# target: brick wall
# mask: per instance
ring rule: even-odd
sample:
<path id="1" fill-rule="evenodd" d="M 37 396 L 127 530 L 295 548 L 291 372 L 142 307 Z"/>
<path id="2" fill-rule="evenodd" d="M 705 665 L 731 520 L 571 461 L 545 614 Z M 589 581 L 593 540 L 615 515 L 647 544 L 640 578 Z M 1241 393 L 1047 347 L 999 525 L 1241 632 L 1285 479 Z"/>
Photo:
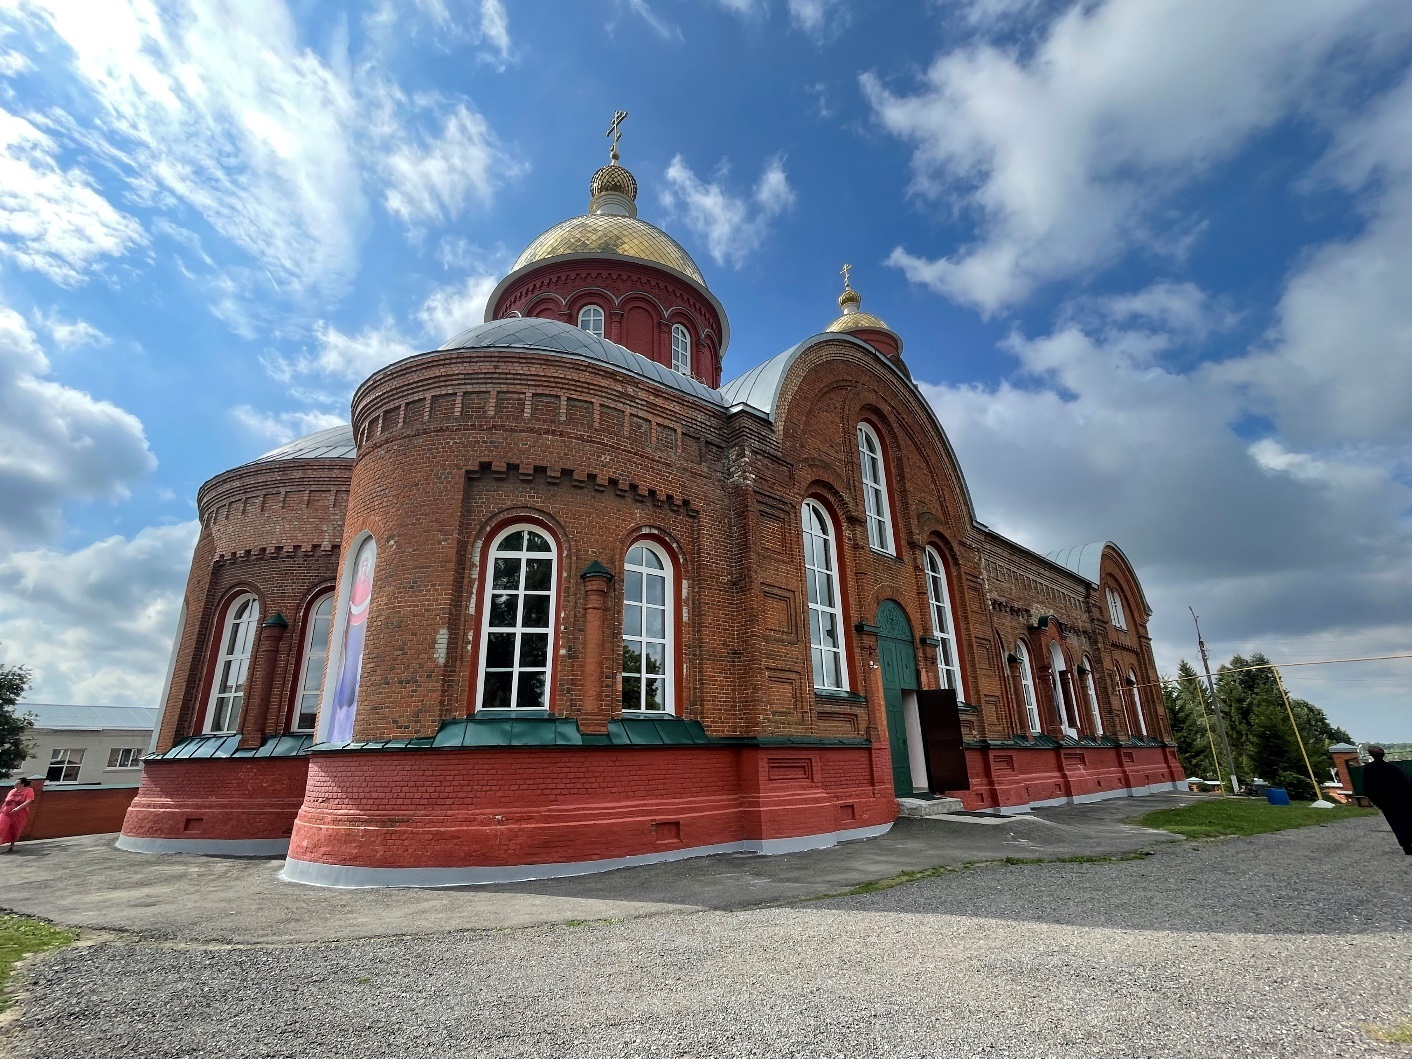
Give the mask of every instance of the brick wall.
<path id="1" fill-rule="evenodd" d="M 124 835 L 144 838 L 222 840 L 276 839 L 288 837 L 303 800 L 308 763 L 306 758 L 183 759 L 147 761 L 140 790 L 129 806 L 121 829 Z"/>
<path id="2" fill-rule="evenodd" d="M 77 789 L 58 787 L 43 788 L 32 804 L 29 818 L 23 837 L 27 839 L 45 839 L 117 832 L 121 829 L 125 813 L 137 792 L 136 786 L 124 788 L 95 788 Z"/>

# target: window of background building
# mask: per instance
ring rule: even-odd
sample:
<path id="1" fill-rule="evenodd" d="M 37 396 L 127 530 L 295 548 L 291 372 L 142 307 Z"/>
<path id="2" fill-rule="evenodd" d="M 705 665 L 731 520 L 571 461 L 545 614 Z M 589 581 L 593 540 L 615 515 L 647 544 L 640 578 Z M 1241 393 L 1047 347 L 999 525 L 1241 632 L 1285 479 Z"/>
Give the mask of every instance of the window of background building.
<path id="1" fill-rule="evenodd" d="M 925 551 L 928 593 L 934 636 L 941 642 L 938 648 L 938 662 L 942 687 L 956 690 L 958 699 L 964 700 L 954 621 L 945 571 L 939 553 L 929 546 Z"/>
<path id="2" fill-rule="evenodd" d="M 893 553 L 893 544 L 884 464 L 881 457 L 881 446 L 872 428 L 866 424 L 858 424 L 858 437 L 866 515 L 870 545 L 874 548 L 889 553 Z"/>
<path id="3" fill-rule="evenodd" d="M 1025 641 L 1021 640 L 1016 643 L 1016 655 L 1019 660 L 1022 692 L 1030 731 L 1038 733 L 1042 731 L 1036 696 L 1034 679 L 1030 655 Z"/>
<path id="4" fill-rule="evenodd" d="M 244 690 L 259 613 L 256 596 L 247 594 L 236 599 L 228 609 L 209 705 L 206 730 L 210 733 L 233 733 L 239 720 L 243 704 Z"/>
<path id="5" fill-rule="evenodd" d="M 330 629 L 335 596 L 331 593 L 321 599 L 311 614 L 305 639 L 302 668 L 293 729 L 297 731 L 312 731 L 315 726 L 327 662 Z"/>
<path id="6" fill-rule="evenodd" d="M 671 697 L 672 621 L 671 567 L 653 545 L 638 544 L 629 549 L 624 568 L 623 666 L 621 699 L 623 710 L 663 713 L 673 712 Z"/>
<path id="7" fill-rule="evenodd" d="M 537 528 L 520 526 L 507 531 L 495 542 L 483 606 L 481 695 L 479 709 L 547 709 L 554 601 L 556 556 L 552 542 Z"/>
<path id="8" fill-rule="evenodd" d="M 50 783 L 68 783 L 77 782 L 85 751 L 81 749 L 53 749 L 45 779 Z"/>
<path id="9" fill-rule="evenodd" d="M 847 674 L 843 659 L 842 619 L 837 570 L 837 555 L 832 521 L 821 505 L 811 500 L 803 504 L 802 516 L 813 678 L 815 687 L 828 690 L 847 690 Z"/>
<path id="10" fill-rule="evenodd" d="M 691 375 L 691 337 L 686 328 L 680 324 L 674 324 L 671 332 L 673 369 L 683 375 Z"/>
<path id="11" fill-rule="evenodd" d="M 109 751 L 107 769 L 130 769 L 140 767 L 142 756 L 144 752 L 143 748 L 114 748 Z"/>
<path id="12" fill-rule="evenodd" d="M 582 329 L 599 337 L 604 338 L 604 314 L 602 309 L 595 305 L 588 305 L 581 309 L 578 318 L 578 326 Z"/>
<path id="13" fill-rule="evenodd" d="M 1103 729 L 1095 683 L 1093 677 L 1093 666 L 1089 657 L 1085 655 L 1082 664 L 1084 669 L 1083 680 L 1086 695 L 1094 724 L 1095 735 L 1103 735 Z"/>

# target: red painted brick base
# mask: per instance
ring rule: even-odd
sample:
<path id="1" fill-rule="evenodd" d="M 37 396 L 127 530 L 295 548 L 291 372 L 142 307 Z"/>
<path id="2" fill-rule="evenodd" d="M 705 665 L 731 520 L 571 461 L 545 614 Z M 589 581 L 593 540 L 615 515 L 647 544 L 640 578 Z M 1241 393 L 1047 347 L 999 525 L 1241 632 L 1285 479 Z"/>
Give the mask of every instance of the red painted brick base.
<path id="1" fill-rule="evenodd" d="M 122 828 L 123 838 L 210 842 L 288 839 L 303 800 L 308 761 L 304 758 L 154 760 L 146 763 L 140 790 L 128 809 Z"/>
<path id="2" fill-rule="evenodd" d="M 874 749 L 863 747 L 714 747 L 540 748 L 485 748 L 430 751 L 319 753 L 311 757 L 307 797 L 294 828 L 289 856 L 297 861 L 368 868 L 492 867 L 608 860 L 747 841 L 822 835 L 889 824 L 898 812 L 887 773 L 875 769 Z"/>
<path id="3" fill-rule="evenodd" d="M 1173 747 L 1151 746 L 1063 746 L 1052 748 L 1011 748 L 971 749 L 966 752 L 972 789 L 951 793 L 962 800 L 967 810 L 1001 809 L 1092 800 L 1143 793 L 1181 783 L 1183 775 Z"/>

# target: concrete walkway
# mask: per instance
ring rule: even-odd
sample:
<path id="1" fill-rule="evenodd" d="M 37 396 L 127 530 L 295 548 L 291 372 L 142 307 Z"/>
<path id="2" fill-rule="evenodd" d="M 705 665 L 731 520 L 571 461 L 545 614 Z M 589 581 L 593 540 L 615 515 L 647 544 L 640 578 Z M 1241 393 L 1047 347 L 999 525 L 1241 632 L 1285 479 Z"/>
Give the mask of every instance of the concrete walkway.
<path id="1" fill-rule="evenodd" d="M 1198 795 L 1156 795 L 1049 809 L 1019 817 L 945 816 L 923 820 L 901 819 L 886 836 L 825 849 L 777 856 L 723 855 L 557 880 L 441 890 L 389 889 L 338 890 L 287 883 L 278 878 L 282 860 L 134 854 L 114 849 L 112 834 L 21 843 L 13 855 L 0 856 L 0 907 L 74 926 L 130 931 L 175 939 L 267 943 L 326 941 L 396 935 L 420 935 L 764 905 L 834 893 L 903 872 L 1016 857 L 1051 859 L 1079 855 L 1115 855 L 1151 847 L 1175 836 L 1123 823 L 1145 812 L 1185 803 Z"/>

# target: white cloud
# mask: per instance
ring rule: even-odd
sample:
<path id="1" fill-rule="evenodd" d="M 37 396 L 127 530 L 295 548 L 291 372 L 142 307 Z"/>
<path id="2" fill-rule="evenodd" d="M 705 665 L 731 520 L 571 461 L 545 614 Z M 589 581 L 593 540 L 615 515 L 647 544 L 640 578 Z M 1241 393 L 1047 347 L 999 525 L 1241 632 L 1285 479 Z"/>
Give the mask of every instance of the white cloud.
<path id="1" fill-rule="evenodd" d="M 278 445 L 318 431 L 348 424 L 348 417 L 314 409 L 277 413 L 260 412 L 248 405 L 239 405 L 231 410 L 231 416 L 236 423 L 256 438 Z"/>
<path id="2" fill-rule="evenodd" d="M 499 279 L 492 275 L 471 275 L 463 284 L 439 288 L 430 294 L 417 314 L 424 337 L 435 347 L 467 328 L 483 323 L 488 299 Z"/>
<path id="3" fill-rule="evenodd" d="M 1239 316 L 1223 299 L 1215 298 L 1192 282 L 1159 281 L 1135 292 L 1077 298 L 1066 307 L 1066 317 L 1082 322 L 1093 322 L 1110 329 L 1131 330 L 1139 327 L 1162 336 L 1164 349 L 1173 337 L 1199 342 L 1212 334 L 1227 331 L 1238 322 Z"/>
<path id="4" fill-rule="evenodd" d="M 683 40 L 683 35 L 680 28 L 665 21 L 657 14 L 646 0 L 619 0 L 619 4 L 624 4 L 628 10 L 637 16 L 657 34 L 662 38 L 668 40 Z"/>
<path id="5" fill-rule="evenodd" d="M 1289 279 L 1278 308 L 1276 323 L 1262 349 L 1225 367 L 1228 377 L 1246 384 L 1262 407 L 1276 415 L 1283 432 L 1306 443 L 1376 442 L 1396 446 L 1404 466 L 1412 466 L 1412 306 L 1408 293 L 1412 280 L 1412 77 L 1412 73 L 1355 119 L 1344 124 L 1312 187 L 1324 192 L 1331 182 L 1359 196 L 1365 223 L 1358 235 L 1324 244 L 1306 257 Z"/>
<path id="6" fill-rule="evenodd" d="M 502 65 L 510 60 L 512 52 L 508 15 L 501 0 L 481 0 L 480 17 L 480 37 L 492 51 Z"/>
<path id="7" fill-rule="evenodd" d="M 19 52 L 12 50 L 0 50 L 0 76 L 13 77 L 33 69 L 33 64 L 26 56 Z"/>
<path id="8" fill-rule="evenodd" d="M 116 406 L 49 379 L 49 363 L 32 331 L 19 314 L 0 305 L 0 498 L 0 541 L 30 539 L 58 532 L 61 522 L 61 506 L 67 501 L 81 499 L 122 499 L 131 484 L 149 474 L 156 466 L 139 420 Z"/>
<path id="9" fill-rule="evenodd" d="M 67 703 L 157 705 L 198 528 L 195 521 L 178 525 L 150 527 L 129 538 L 113 536 L 72 552 L 46 548 L 0 554 L 0 648 L 7 663 L 32 666 L 36 681 L 27 696 L 29 700 Z"/>
<path id="10" fill-rule="evenodd" d="M 665 173 L 667 185 L 660 195 L 667 210 L 679 214 L 688 228 L 705 243 L 713 260 L 722 265 L 729 263 L 738 267 L 756 251 L 767 236 L 771 222 L 793 204 L 795 196 L 789 184 L 782 158 L 777 156 L 767 163 L 753 191 L 748 197 L 733 195 L 719 182 L 701 181 L 678 153 L 672 160 Z"/>
<path id="11" fill-rule="evenodd" d="M 388 186 L 383 200 L 387 210 L 412 228 L 456 218 L 472 196 L 487 204 L 502 180 L 520 175 L 526 167 L 504 155 L 484 117 L 461 102 L 447 114 L 439 135 L 422 137 L 418 143 L 406 138 L 386 155 L 382 163 Z"/>
<path id="12" fill-rule="evenodd" d="M 788 0 L 788 10 L 793 23 L 806 32 L 817 36 L 825 32 L 831 21 L 846 17 L 847 9 L 842 0 Z"/>
<path id="13" fill-rule="evenodd" d="M 1231 4 L 1218 0 L 1111 0 L 1096 4 L 1074 4 L 1040 31 L 1032 48 L 973 43 L 938 56 L 915 92 L 896 94 L 870 73 L 861 82 L 881 126 L 912 145 L 913 189 L 940 203 L 946 214 L 973 214 L 979 227 L 975 242 L 941 258 L 899 246 L 889 260 L 913 281 L 990 313 L 1021 301 L 1041 283 L 1088 273 L 1135 247 L 1176 256 L 1189 244 L 1194 219 L 1166 220 L 1170 195 L 1241 150 L 1251 136 L 1322 101 L 1314 97 L 1341 69 L 1330 56 L 1362 49 L 1364 63 L 1373 64 L 1412 32 L 1412 7 L 1388 0 L 1328 4 L 1322 0 L 1284 0 Z"/>
<path id="14" fill-rule="evenodd" d="M 111 339 L 97 328 L 83 320 L 66 320 L 52 312 L 39 318 L 37 322 L 49 334 L 60 349 L 67 350 L 86 347 L 103 347 L 111 344 Z"/>
<path id="15" fill-rule="evenodd" d="M 314 351 L 296 362 L 296 370 L 302 373 L 314 373 L 350 381 L 360 381 L 377 369 L 419 351 L 411 345 L 396 323 L 391 318 L 384 318 L 379 324 L 364 328 L 354 333 L 346 333 L 324 321 L 316 325 L 314 333 L 315 344 Z"/>
<path id="16" fill-rule="evenodd" d="M 79 169 L 59 166 L 55 140 L 28 121 L 0 108 L 0 253 L 64 286 L 75 286 L 106 258 L 118 257 L 146 239 L 137 221 L 114 208 L 95 187 L 92 178 Z"/>

